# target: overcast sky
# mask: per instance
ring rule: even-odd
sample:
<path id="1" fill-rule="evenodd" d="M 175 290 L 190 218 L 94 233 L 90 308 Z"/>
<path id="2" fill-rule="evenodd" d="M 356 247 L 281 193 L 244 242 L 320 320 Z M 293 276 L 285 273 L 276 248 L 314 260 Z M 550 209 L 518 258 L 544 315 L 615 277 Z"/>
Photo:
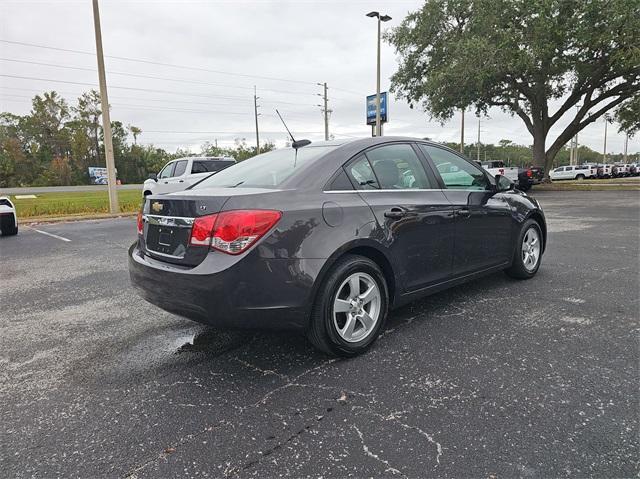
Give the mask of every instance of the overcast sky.
<path id="1" fill-rule="evenodd" d="M 331 109 L 330 132 L 338 138 L 369 136 L 372 130 L 365 123 L 365 95 L 375 93 L 376 22 L 364 14 L 375 9 L 394 17 L 385 27 L 396 26 L 408 12 L 419 8 L 421 1 L 304 1 L 162 1 L 101 0 L 102 34 L 113 119 L 142 128 L 139 143 L 151 143 L 172 151 L 180 147 L 197 152 L 202 141 L 217 139 L 220 145 L 232 144 L 234 138 L 243 137 L 254 143 L 253 86 L 258 86 L 261 140 L 272 140 L 281 146 L 287 138 L 274 111 L 278 107 L 295 135 L 317 141 L 324 137 L 318 82 L 328 82 Z M 0 110 L 21 114 L 29 113 L 32 95 L 54 88 L 73 104 L 79 94 L 97 84 L 96 61 L 93 55 L 0 42 L 0 74 L 42 79 L 0 77 Z M 91 0 L 66 1 L 0 0 L 0 40 L 27 43 L 90 53 L 95 51 Z M 402 100 L 392 100 L 385 133 L 430 138 L 440 141 L 460 141 L 460 116 L 442 126 L 422 112 L 410 109 Z M 522 121 L 495 109 L 481 124 L 481 142 L 496 143 L 503 137 L 524 145 L 533 142 Z M 605 121 L 601 119 L 580 132 L 580 143 L 602 152 Z M 382 44 L 382 89 L 386 90 L 397 63 L 392 47 Z M 622 152 L 624 139 L 615 126 L 609 126 L 608 152 Z M 477 141 L 477 118 L 467 113 L 465 143 Z M 640 137 L 629 141 L 629 152 L 640 151 Z M 113 56 L 181 66 L 186 68 L 112 58 Z M 566 125 L 568 117 L 557 126 Z"/>

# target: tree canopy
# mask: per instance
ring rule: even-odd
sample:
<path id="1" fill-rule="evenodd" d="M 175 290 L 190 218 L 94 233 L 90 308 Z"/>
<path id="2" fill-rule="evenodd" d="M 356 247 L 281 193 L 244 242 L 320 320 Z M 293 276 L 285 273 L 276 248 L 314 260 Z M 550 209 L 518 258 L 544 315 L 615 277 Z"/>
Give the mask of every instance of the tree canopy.
<path id="1" fill-rule="evenodd" d="M 640 90 L 640 2 L 632 0 L 427 0 L 421 9 L 408 15 L 401 24 L 386 36 L 400 56 L 400 66 L 392 78 L 392 90 L 413 105 L 418 104 L 434 118 L 445 121 L 455 112 L 472 106 L 478 114 L 487 114 L 489 107 L 499 107 L 521 119 L 532 136 L 534 161 L 548 170 L 555 156 L 574 135 L 608 111 L 614 109 Z M 555 138 L 548 139 L 549 130 L 565 115 L 572 120 Z"/>
<path id="2" fill-rule="evenodd" d="M 92 90 L 82 94 L 72 106 L 54 90 L 33 97 L 31 113 L 23 116 L 0 112 L 0 187 L 23 186 L 76 185 L 89 183 L 88 166 L 105 166 L 104 142 L 101 120 L 101 106 L 99 92 Z M 191 154 L 184 151 L 169 153 L 152 145 L 139 146 L 136 141 L 143 133 L 141 128 L 131 125 L 125 127 L 121 121 L 111 121 L 115 161 L 118 179 L 126 183 L 140 183 L 152 172 L 157 172 L 171 159 Z M 231 156 L 241 161 L 256 154 L 256 148 L 248 146 L 244 139 L 237 139 L 234 148 L 218 148 L 207 142 L 202 148 L 202 154 Z M 261 153 L 274 148 L 273 143 L 261 144 Z M 131 134 L 133 142 L 129 140 Z"/>

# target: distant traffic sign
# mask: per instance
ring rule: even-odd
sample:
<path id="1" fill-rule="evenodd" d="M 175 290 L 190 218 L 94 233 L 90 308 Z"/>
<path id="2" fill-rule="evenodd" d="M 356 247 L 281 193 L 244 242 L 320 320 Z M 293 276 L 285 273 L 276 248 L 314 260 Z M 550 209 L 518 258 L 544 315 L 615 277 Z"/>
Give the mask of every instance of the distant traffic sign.
<path id="1" fill-rule="evenodd" d="M 367 125 L 376 125 L 376 94 L 366 96 L 366 121 Z M 388 95 L 387 92 L 380 92 L 380 111 L 381 123 L 384 123 L 388 121 L 388 111 L 387 106 L 388 104 L 387 99 Z"/>

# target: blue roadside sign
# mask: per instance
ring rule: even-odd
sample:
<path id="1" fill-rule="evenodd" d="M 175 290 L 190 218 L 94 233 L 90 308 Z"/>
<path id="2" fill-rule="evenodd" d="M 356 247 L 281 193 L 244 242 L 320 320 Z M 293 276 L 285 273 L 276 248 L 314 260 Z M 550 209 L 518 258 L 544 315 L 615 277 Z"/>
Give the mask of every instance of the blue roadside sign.
<path id="1" fill-rule="evenodd" d="M 376 94 L 366 96 L 366 125 L 375 125 L 376 121 Z M 388 111 L 387 106 L 388 104 L 387 99 L 388 95 L 387 92 L 380 92 L 380 111 L 381 123 L 384 123 L 388 121 Z"/>

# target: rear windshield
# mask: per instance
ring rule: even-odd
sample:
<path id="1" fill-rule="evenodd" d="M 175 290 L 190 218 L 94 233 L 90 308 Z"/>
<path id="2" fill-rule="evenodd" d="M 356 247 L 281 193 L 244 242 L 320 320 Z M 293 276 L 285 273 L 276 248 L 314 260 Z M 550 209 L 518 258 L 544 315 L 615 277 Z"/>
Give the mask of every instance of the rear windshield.
<path id="1" fill-rule="evenodd" d="M 194 185 L 194 189 L 213 187 L 245 187 L 274 188 L 279 186 L 291 175 L 305 165 L 336 148 L 336 146 L 323 146 L 321 147 L 307 147 L 299 148 L 297 152 L 291 148 L 276 150 L 259 155 L 233 165 L 217 173 Z"/>

